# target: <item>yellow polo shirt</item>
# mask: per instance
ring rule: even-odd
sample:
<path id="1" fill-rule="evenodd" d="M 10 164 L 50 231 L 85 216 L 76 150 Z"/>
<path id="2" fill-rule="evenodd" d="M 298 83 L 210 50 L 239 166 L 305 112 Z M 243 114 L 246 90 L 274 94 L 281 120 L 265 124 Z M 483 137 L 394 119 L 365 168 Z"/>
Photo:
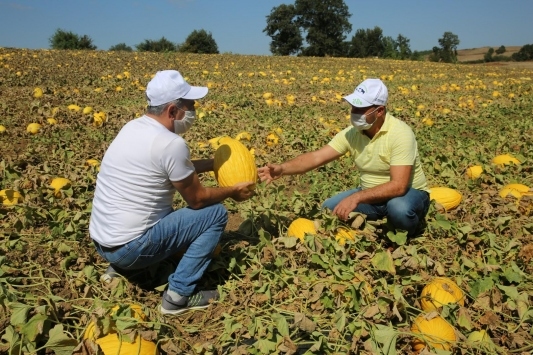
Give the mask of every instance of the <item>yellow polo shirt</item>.
<path id="1" fill-rule="evenodd" d="M 350 152 L 360 173 L 361 187 L 367 189 L 380 185 L 390 181 L 390 166 L 407 165 L 413 165 L 409 186 L 419 190 L 429 191 L 424 173 L 422 169 L 418 153 L 416 138 L 411 128 L 404 122 L 387 113 L 383 125 L 378 133 L 371 139 L 351 126 L 338 133 L 328 144 L 340 154 Z"/>

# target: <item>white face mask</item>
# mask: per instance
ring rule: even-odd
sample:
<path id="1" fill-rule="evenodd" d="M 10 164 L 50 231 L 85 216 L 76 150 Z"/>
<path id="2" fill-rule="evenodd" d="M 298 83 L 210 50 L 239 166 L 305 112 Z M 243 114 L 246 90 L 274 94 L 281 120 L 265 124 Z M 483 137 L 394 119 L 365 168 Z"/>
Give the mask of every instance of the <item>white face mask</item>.
<path id="1" fill-rule="evenodd" d="M 196 116 L 196 112 L 194 111 L 185 111 L 185 113 L 184 117 L 180 120 L 174 120 L 174 132 L 177 134 L 183 134 L 189 130 L 193 124 L 195 120 Z"/>
<path id="2" fill-rule="evenodd" d="M 351 113 L 351 117 L 350 117 L 352 125 L 358 130 L 361 131 L 370 129 L 376 121 L 377 119 L 377 115 L 376 117 L 372 123 L 367 123 L 366 119 L 368 115 L 364 114 L 361 114 Z M 378 108 L 375 109 L 375 110 L 368 114 L 369 115 L 375 112 Z"/>

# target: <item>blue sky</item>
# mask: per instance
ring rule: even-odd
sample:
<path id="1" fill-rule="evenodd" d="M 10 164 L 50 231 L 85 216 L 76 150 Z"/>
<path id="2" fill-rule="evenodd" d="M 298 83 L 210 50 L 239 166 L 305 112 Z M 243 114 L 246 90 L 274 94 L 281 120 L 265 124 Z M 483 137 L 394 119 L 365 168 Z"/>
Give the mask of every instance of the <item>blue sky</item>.
<path id="1" fill-rule="evenodd" d="M 266 17 L 274 6 L 293 3 L 295 1 L 259 0 L 144 0 L 131 1 L 120 0 L 0 0 L 0 47 L 39 48 L 49 48 L 49 39 L 57 28 L 91 37 L 98 49 L 106 50 L 113 45 L 123 42 L 133 47 L 147 39 L 159 40 L 163 36 L 174 43 L 182 43 L 193 30 L 203 29 L 212 33 L 221 53 L 228 52 L 244 54 L 269 55 L 270 38 L 262 32 L 266 24 Z M 459 36 L 459 49 L 463 49 L 487 46 L 520 46 L 533 43 L 533 0 L 387 0 L 373 1 L 345 0 L 351 14 L 352 31 L 349 38 L 360 28 L 366 29 L 378 26 L 383 30 L 384 35 L 396 38 L 399 33 L 410 39 L 411 50 L 428 50 L 438 45 L 438 39 L 448 30 Z"/>

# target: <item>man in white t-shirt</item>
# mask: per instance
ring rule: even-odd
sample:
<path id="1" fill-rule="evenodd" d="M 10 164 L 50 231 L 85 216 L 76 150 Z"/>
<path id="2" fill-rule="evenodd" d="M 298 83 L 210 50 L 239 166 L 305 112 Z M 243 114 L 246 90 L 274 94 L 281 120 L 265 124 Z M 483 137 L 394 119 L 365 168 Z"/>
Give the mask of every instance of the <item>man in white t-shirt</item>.
<path id="1" fill-rule="evenodd" d="M 194 102 L 207 94 L 208 88 L 190 86 L 177 70 L 158 71 L 147 86 L 146 93 L 148 101 L 147 112 L 141 117 L 129 122 L 122 128 L 105 153 L 97 179 L 89 230 L 98 253 L 111 264 L 104 275 L 108 278 L 134 270 L 142 269 L 170 257 L 180 250 L 186 250 L 175 271 L 168 279 L 169 285 L 163 296 L 161 312 L 165 314 L 177 314 L 189 309 L 208 307 L 209 301 L 219 298 L 216 290 L 198 291 L 196 286 L 210 262 L 214 250 L 227 223 L 227 211 L 220 202 L 228 198 L 238 201 L 249 199 L 254 193 L 249 188 L 254 182 L 241 183 L 231 187 L 210 188 L 202 186 L 197 174 L 213 170 L 213 159 L 191 160 L 189 150 L 185 141 L 180 135 L 186 132 L 193 124 L 195 119 Z M 173 197 L 177 190 L 189 206 L 174 211 L 172 207 Z"/>

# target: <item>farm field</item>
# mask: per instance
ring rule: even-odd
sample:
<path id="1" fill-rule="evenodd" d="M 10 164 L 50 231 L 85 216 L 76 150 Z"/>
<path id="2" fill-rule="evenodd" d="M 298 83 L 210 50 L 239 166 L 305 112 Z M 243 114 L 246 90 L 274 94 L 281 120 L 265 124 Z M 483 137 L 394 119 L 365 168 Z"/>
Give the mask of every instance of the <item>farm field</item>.
<path id="1" fill-rule="evenodd" d="M 533 191 L 501 190 L 510 183 L 533 187 L 533 69 L 528 67 L 465 65 L 371 59 L 313 58 L 228 55 L 212 55 L 0 49 L 0 342 L 0 354 L 93 354 L 103 336 L 121 337 L 123 349 L 133 345 L 139 354 L 153 353 L 151 342 L 164 354 L 412 354 L 415 339 L 433 344 L 433 354 L 530 354 L 533 350 Z M 350 155 L 306 175 L 283 178 L 270 185 L 257 184 L 257 196 L 243 203 L 225 201 L 230 220 L 221 241 L 221 253 L 212 261 L 201 286 L 218 286 L 222 298 L 207 309 L 170 317 L 161 315 L 158 309 L 168 273 L 179 259 L 146 270 L 135 283 L 120 278 L 107 285 L 98 280 L 108 265 L 97 253 L 87 233 L 98 166 L 107 147 L 124 124 L 143 114 L 146 103 L 143 90 L 153 74 L 162 69 L 178 69 L 192 85 L 209 86 L 209 94 L 198 102 L 196 123 L 185 135 L 193 159 L 210 158 L 214 153 L 212 138 L 250 133 L 241 142 L 254 151 L 257 166 L 283 161 L 324 145 L 340 130 L 349 125 L 349 106 L 341 99 L 365 78 L 380 77 L 389 89 L 388 111 L 413 127 L 429 186 L 455 188 L 463 197 L 457 208 L 446 210 L 433 201 L 421 236 L 411 239 L 388 228 L 385 221 L 362 221 L 351 241 L 335 240 L 336 231 L 346 225 L 319 208 L 324 199 L 359 183 Z M 421 289 L 436 277 L 448 277 L 458 285 L 465 297 L 431 312 L 422 311 Z M 437 313 L 454 329 L 456 340 L 450 343 L 414 334 L 411 327 L 419 314 L 433 320 Z M 307 235 L 304 240 L 287 237 L 288 224 L 301 216 L 321 223 L 316 235 Z M 516 163 L 494 164 L 493 157 L 509 154 Z M 482 166 L 481 176 L 471 179 L 466 171 L 473 166 Z M 201 176 L 204 185 L 217 186 L 212 174 Z M 186 206 L 176 193 L 175 208 Z"/>
<path id="2" fill-rule="evenodd" d="M 465 49 L 457 50 L 457 58 L 459 62 L 479 60 L 483 59 L 485 55 L 491 47 L 487 46 L 485 47 L 473 48 L 469 49 Z M 522 47 L 520 46 L 505 46 L 506 50 L 503 54 L 505 56 L 510 56 L 515 53 L 519 52 Z M 498 49 L 500 46 L 493 46 L 494 50 Z"/>

